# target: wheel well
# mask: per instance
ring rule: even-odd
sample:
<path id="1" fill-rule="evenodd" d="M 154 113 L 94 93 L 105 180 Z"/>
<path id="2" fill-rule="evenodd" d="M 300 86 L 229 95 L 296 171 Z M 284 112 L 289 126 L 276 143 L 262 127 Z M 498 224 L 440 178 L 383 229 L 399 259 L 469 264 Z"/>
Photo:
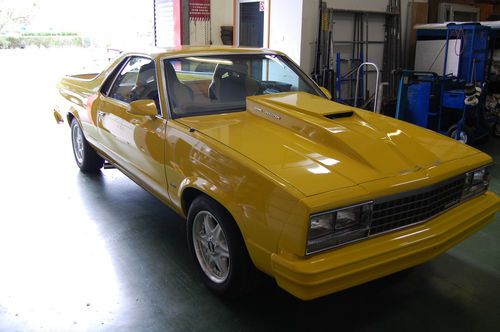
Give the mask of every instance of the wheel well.
<path id="1" fill-rule="evenodd" d="M 181 202 L 183 211 L 185 216 L 187 216 L 190 207 L 195 198 L 200 195 L 204 195 L 206 194 L 197 189 L 193 188 L 186 188 L 183 192 L 181 198 Z"/>
<path id="2" fill-rule="evenodd" d="M 75 117 L 72 113 L 68 112 L 67 117 L 68 125 L 71 126 L 71 123 L 72 121 Z"/>
<path id="3" fill-rule="evenodd" d="M 200 196 L 204 196 L 212 200 L 217 204 L 223 209 L 234 219 L 234 218 L 227 208 L 215 199 L 209 195 L 198 189 L 189 187 L 185 189 L 182 193 L 181 198 L 181 205 L 185 216 L 187 217 L 189 210 L 190 207 L 193 202 L 196 198 Z"/>
<path id="4" fill-rule="evenodd" d="M 242 243 L 244 243 L 244 249 L 247 255 L 250 257 L 246 243 L 245 239 L 243 236 L 242 231 L 239 226 L 234 217 L 228 209 L 216 200 L 202 191 L 194 188 L 186 188 L 181 195 L 181 202 L 183 211 L 185 216 L 187 217 L 189 209 L 191 205 L 196 198 L 200 196 L 206 196 L 212 200 L 224 210 L 226 211 L 233 221 L 235 226 L 236 230 L 241 238 Z M 249 258 L 252 264 L 255 265 L 255 264 L 251 258 Z"/>

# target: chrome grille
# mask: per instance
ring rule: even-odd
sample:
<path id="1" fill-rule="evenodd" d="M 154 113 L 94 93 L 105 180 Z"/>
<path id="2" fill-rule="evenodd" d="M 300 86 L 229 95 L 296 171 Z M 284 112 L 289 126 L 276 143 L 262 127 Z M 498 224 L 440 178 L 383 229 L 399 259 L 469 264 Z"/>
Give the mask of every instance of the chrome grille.
<path id="1" fill-rule="evenodd" d="M 465 181 L 465 176 L 450 180 L 428 187 L 379 201 L 375 201 L 373 207 L 372 221 L 370 229 L 370 235 L 373 235 L 396 229 L 421 222 L 431 218 L 457 204 L 460 202 Z"/>

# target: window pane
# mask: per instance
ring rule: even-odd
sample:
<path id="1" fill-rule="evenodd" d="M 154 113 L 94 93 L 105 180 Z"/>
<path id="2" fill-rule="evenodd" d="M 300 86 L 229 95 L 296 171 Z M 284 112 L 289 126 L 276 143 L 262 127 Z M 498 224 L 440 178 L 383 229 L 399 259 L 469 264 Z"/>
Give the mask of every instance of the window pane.
<path id="1" fill-rule="evenodd" d="M 150 99 L 155 100 L 158 108 L 158 95 L 154 62 L 150 59 L 139 57 L 132 57 L 120 73 L 109 94 L 109 97 L 114 98 L 129 103 L 135 100 Z"/>
<path id="2" fill-rule="evenodd" d="M 245 110 L 246 96 L 292 92 L 300 91 L 317 95 L 321 94 L 310 80 L 293 66 L 288 59 L 275 55 L 223 55 L 219 56 L 204 56 L 169 59 L 165 60 L 165 73 L 171 106 L 174 116 L 187 116 L 201 114 L 219 113 Z"/>

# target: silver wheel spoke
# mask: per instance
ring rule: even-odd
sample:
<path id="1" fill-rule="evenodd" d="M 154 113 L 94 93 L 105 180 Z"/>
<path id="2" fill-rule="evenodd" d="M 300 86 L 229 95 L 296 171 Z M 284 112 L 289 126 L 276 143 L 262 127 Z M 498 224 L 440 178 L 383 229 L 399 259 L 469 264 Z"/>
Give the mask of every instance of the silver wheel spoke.
<path id="1" fill-rule="evenodd" d="M 217 266 L 219 270 L 223 274 L 228 273 L 228 269 L 229 267 L 227 263 L 228 263 L 228 258 L 220 256 L 215 259 L 215 261 Z"/>
<path id="2" fill-rule="evenodd" d="M 229 258 L 229 251 L 226 244 L 222 245 L 221 243 L 218 248 L 218 252 L 220 257 Z"/>
<path id="3" fill-rule="evenodd" d="M 230 263 L 230 253 L 228 248 L 226 236 L 217 219 L 209 211 L 201 211 L 194 217 L 193 224 L 192 235 L 195 248 L 195 253 L 201 268 L 209 279 L 216 283 L 221 283 L 225 281 L 229 275 Z"/>
<path id="4" fill-rule="evenodd" d="M 222 275 L 224 271 L 224 270 L 221 265 L 220 263 L 220 259 L 216 258 L 214 260 L 213 258 L 213 263 L 215 268 L 217 269 L 216 273 L 218 274 L 216 275 Z"/>
<path id="5" fill-rule="evenodd" d="M 77 158 L 78 163 L 82 163 L 84 159 L 84 141 L 83 134 L 78 126 L 74 126 L 72 130 L 72 135 L 73 149 L 75 154 L 76 160 Z"/>
<path id="6" fill-rule="evenodd" d="M 221 228 L 219 224 L 217 224 L 215 228 L 213 230 L 213 238 L 218 241 L 222 240 L 220 238 L 220 237 L 222 233 Z"/>
<path id="7" fill-rule="evenodd" d="M 213 231 L 212 224 L 211 226 L 212 220 L 210 216 L 211 215 L 205 215 L 203 219 L 204 226 L 205 230 L 205 233 L 208 235 L 212 235 Z"/>
<path id="8" fill-rule="evenodd" d="M 198 240 L 204 247 L 208 248 L 208 236 L 204 234 L 200 234 L 199 236 L 198 234 Z"/>

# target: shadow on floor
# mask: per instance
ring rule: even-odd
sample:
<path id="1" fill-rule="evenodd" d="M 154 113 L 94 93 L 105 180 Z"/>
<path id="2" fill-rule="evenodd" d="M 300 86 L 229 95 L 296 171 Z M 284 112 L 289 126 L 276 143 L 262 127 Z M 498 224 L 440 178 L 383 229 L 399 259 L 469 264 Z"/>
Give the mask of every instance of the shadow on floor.
<path id="1" fill-rule="evenodd" d="M 122 284 L 125 301 L 110 327 L 124 326 L 149 330 L 177 329 L 184 330 L 204 330 L 208 325 L 219 331 L 224 330 L 301 330 L 313 328 L 321 330 L 331 330 L 340 327 L 352 330 L 420 330 L 424 329 L 455 330 L 487 330 L 500 324 L 500 318 L 497 310 L 500 306 L 500 272 L 483 269 L 480 262 L 473 265 L 460 258 L 460 251 L 448 253 L 426 264 L 313 301 L 303 302 L 284 292 L 269 277 L 264 277 L 260 286 L 254 293 L 243 299 L 231 300 L 217 297 L 202 285 L 187 250 L 186 236 L 183 220 L 157 200 L 116 171 L 105 171 L 103 175 L 91 176 L 78 173 L 76 185 L 89 216 L 96 224 L 106 242 Z"/>

